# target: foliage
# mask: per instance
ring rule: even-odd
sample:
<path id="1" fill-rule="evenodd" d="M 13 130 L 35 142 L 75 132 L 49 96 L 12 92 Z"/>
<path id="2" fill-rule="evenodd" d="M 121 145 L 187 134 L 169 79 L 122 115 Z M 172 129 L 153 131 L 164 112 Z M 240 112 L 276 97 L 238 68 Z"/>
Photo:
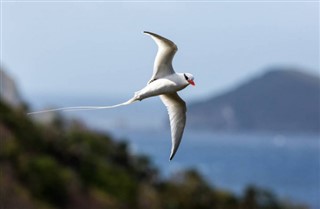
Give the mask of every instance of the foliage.
<path id="1" fill-rule="evenodd" d="M 69 124 L 60 116 L 51 124 L 43 125 L 35 123 L 21 110 L 14 110 L 0 102 L 0 122 L 1 144 L 0 161 L 2 173 L 0 177 L 0 201 L 4 208 L 43 208 L 47 209 L 64 208 L 72 209 L 93 208 L 137 208 L 170 209 L 181 208 L 190 209 L 195 208 L 199 209 L 214 208 L 228 209 L 234 208 L 279 209 L 286 208 L 288 204 L 284 205 L 270 192 L 251 187 L 246 190 L 243 197 L 238 197 L 233 194 L 214 188 L 195 170 L 190 170 L 178 173 L 167 180 L 162 179 L 159 175 L 157 170 L 146 156 L 133 155 L 129 152 L 127 143 L 113 140 L 110 136 L 88 130 L 84 127 L 74 123 Z M 297 206 L 288 205 L 292 208 L 302 208 Z"/>

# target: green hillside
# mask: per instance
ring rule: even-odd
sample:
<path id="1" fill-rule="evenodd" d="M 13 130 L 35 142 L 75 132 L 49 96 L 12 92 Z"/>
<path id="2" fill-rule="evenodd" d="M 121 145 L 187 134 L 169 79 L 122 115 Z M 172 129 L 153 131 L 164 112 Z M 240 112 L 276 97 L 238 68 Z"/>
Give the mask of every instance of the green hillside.
<path id="1" fill-rule="evenodd" d="M 173 209 L 177 208 L 194 209 L 216 208 L 223 209 L 263 209 L 308 208 L 281 202 L 273 193 L 254 187 L 248 187 L 242 195 L 238 196 L 211 186 L 206 181 L 197 171 L 193 170 L 178 173 L 168 179 L 162 179 L 157 170 L 146 156 L 133 155 L 129 152 L 127 143 L 113 140 L 110 136 L 89 130 L 77 122 L 67 123 L 61 116 L 49 125 L 36 124 L 25 115 L 25 111 L 11 108 L 0 101 L 0 131 L 1 141 L 0 164 L 1 171 L 0 180 L 0 203 L 1 209 L 89 209 L 111 208 L 118 209 L 143 209 L 147 208 L 156 209 Z"/>

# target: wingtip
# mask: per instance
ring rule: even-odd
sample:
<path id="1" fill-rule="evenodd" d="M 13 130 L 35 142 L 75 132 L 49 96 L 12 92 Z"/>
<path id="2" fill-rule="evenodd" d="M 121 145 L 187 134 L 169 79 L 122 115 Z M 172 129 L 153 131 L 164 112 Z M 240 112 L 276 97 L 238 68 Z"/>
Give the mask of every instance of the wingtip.
<path id="1" fill-rule="evenodd" d="M 148 35 L 152 35 L 152 33 L 148 31 L 143 31 L 144 34 Z"/>
<path id="2" fill-rule="evenodd" d="M 172 160 L 175 155 L 175 153 L 171 153 L 169 160 L 169 161 L 173 161 Z"/>

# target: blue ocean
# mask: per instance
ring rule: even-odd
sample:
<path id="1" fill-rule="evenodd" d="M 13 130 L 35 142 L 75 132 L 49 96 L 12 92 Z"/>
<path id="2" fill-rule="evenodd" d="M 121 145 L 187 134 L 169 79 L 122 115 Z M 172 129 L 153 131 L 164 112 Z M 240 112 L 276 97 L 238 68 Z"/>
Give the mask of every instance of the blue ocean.
<path id="1" fill-rule="evenodd" d="M 320 140 L 318 136 L 306 135 L 285 135 L 263 134 L 235 134 L 186 131 L 180 147 L 174 159 L 169 162 L 169 157 L 171 146 L 170 135 L 169 131 L 158 132 L 154 131 L 122 131 L 115 134 L 118 138 L 127 139 L 133 152 L 146 154 L 151 157 L 155 164 L 160 167 L 163 175 L 167 176 L 182 169 L 195 168 L 199 170 L 203 175 L 213 186 L 234 192 L 240 195 L 247 185 L 253 185 L 268 189 L 285 201 L 287 200 L 298 203 L 305 203 L 314 209 L 320 208 Z"/>
<path id="2" fill-rule="evenodd" d="M 64 113 L 65 117 L 77 118 L 84 122 L 93 129 L 108 132 L 119 140 L 127 140 L 132 153 L 145 154 L 149 156 L 151 160 L 159 169 L 164 178 L 183 169 L 195 168 L 201 172 L 208 182 L 214 186 L 240 195 L 248 185 L 254 185 L 271 191 L 284 201 L 288 200 L 292 202 L 308 204 L 312 209 L 320 209 L 320 135 L 293 134 L 231 133 L 220 133 L 201 131 L 192 131 L 192 127 L 187 126 L 180 147 L 173 160 L 169 161 L 171 142 L 170 132 L 166 110 L 157 98 L 152 98 L 141 103 L 135 103 L 127 107 L 123 107 L 116 110 L 74 112 Z M 81 105 L 96 105 L 115 104 L 125 101 L 125 99 L 110 100 L 93 98 L 80 99 L 47 96 L 43 97 L 37 96 L 30 100 L 36 109 L 40 109 L 46 106 L 57 107 Z"/>

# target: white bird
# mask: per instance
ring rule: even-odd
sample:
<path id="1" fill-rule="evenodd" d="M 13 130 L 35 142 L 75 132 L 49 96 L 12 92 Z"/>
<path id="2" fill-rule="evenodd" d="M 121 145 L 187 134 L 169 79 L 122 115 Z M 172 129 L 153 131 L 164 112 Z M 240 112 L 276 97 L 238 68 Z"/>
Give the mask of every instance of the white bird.
<path id="1" fill-rule="evenodd" d="M 155 96 L 159 96 L 164 104 L 167 108 L 169 116 L 171 129 L 172 147 L 171 149 L 170 160 L 173 158 L 180 144 L 185 126 L 186 122 L 186 105 L 176 92 L 185 88 L 190 84 L 194 86 L 195 84 L 193 75 L 189 73 L 175 73 L 175 72 L 172 66 L 172 61 L 178 47 L 171 41 L 161 36 L 154 33 L 145 31 L 144 33 L 150 36 L 156 42 L 158 49 L 154 64 L 153 73 L 152 77 L 144 88 L 136 92 L 132 98 L 126 102 L 111 106 L 86 106 L 70 107 L 47 110 L 28 113 L 29 115 L 47 112 L 58 111 L 66 111 L 87 110 L 104 109 L 117 107 L 130 104 L 136 101 L 140 101 L 147 98 Z"/>

